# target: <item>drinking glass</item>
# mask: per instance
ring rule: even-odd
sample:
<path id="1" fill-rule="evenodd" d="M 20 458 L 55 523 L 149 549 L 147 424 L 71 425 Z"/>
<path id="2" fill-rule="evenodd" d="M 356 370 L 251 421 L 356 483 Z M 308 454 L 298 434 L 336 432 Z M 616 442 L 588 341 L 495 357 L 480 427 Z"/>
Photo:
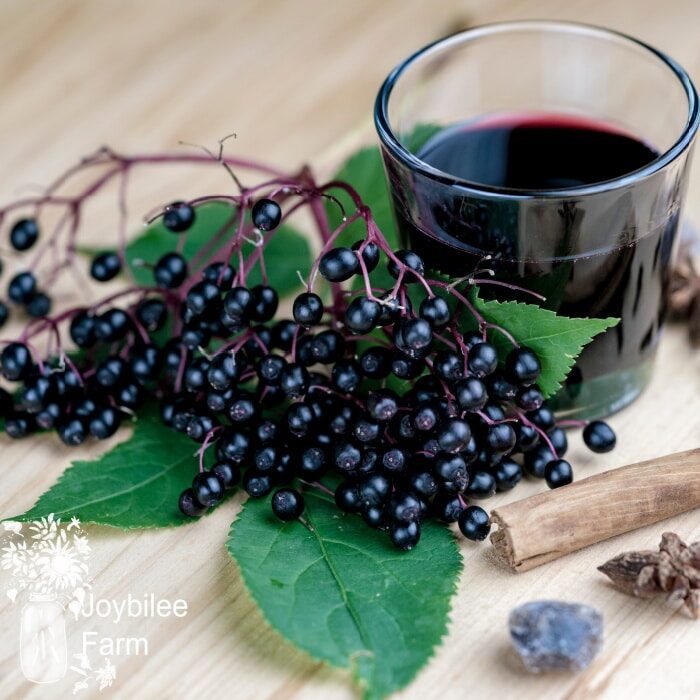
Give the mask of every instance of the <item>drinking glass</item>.
<path id="1" fill-rule="evenodd" d="M 618 317 L 621 323 L 594 339 L 583 351 L 567 381 L 554 400 L 558 415 L 579 418 L 602 417 L 630 403 L 648 383 L 663 323 L 667 290 L 693 144 L 699 121 L 698 96 L 686 72 L 672 59 L 641 41 L 610 30 L 574 23 L 523 21 L 479 27 L 442 39 L 416 52 L 392 71 L 377 94 L 375 117 L 397 224 L 404 243 L 417 251 L 431 269 L 460 278 L 485 265 L 499 278 L 536 291 L 547 298 L 541 304 L 563 315 L 582 317 Z M 545 189 L 520 189 L 466 180 L 432 166 L 421 158 L 421 148 L 438 131 L 464 123 L 507 118 L 517 113 L 602 123 L 649 145 L 658 155 L 642 167 L 602 182 Z M 533 302 L 529 295 L 514 294 L 519 301 Z M 483 287 L 481 294 L 487 297 L 496 287 Z"/>

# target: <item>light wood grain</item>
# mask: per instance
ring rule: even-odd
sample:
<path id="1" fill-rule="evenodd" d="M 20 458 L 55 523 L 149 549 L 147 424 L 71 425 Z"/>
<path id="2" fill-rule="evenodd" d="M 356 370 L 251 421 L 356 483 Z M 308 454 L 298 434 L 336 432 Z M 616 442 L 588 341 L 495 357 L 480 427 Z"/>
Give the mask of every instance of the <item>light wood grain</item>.
<path id="1" fill-rule="evenodd" d="M 392 66 L 411 50 L 459 25 L 522 17 L 574 19 L 611 26 L 641 37 L 669 52 L 699 78 L 700 3 L 690 0 L 661 3 L 656 0 L 465 0 L 304 1 L 38 0 L 2 0 L 0 14 L 0 200 L 6 201 L 28 183 L 45 183 L 80 156 L 106 142 L 123 151 L 169 150 L 181 140 L 210 144 L 233 130 L 238 134 L 230 149 L 293 168 L 302 162 L 331 163 L 355 141 L 373 138 L 369 118 L 377 85 Z M 661 602 L 627 598 L 607 584 L 595 567 L 623 549 L 655 548 L 661 529 L 674 529 L 688 541 L 700 538 L 698 513 L 688 514 L 618 537 L 518 576 L 496 565 L 489 547 L 460 542 L 465 561 L 449 634 L 433 661 L 400 698 L 691 698 L 700 696 L 700 628 Z M 353 698 L 346 675 L 308 659 L 267 628 L 244 589 L 223 545 L 240 501 L 235 499 L 195 526 L 173 530 L 126 533 L 90 527 L 95 597 L 121 598 L 151 594 L 190 602 L 186 618 L 129 620 L 116 625 L 85 620 L 69 626 L 70 639 L 91 628 L 105 635 L 148 637 L 149 656 L 114 659 L 119 677 L 100 697 L 147 698 L 235 697 L 239 700 Z M 661 344 L 658 371 L 643 398 L 613 419 L 620 446 L 610 456 L 592 457 L 573 436 L 571 457 L 580 476 L 667 453 L 697 447 L 700 436 L 700 356 L 689 349 L 681 329 L 670 328 Z M 578 675 L 530 677 L 509 657 L 505 621 L 510 607 L 541 596 L 595 604 L 606 617 L 606 647 L 590 669 Z M 54 437 L 44 436 L 17 444 L 1 438 L 0 517 L 24 510 L 56 479 L 76 453 L 60 446 Z M 0 599 L 0 696 L 4 698 L 70 697 L 72 680 L 42 688 L 24 681 L 18 664 L 19 607 Z M 162 178 L 144 177 L 132 191 L 133 227 L 152 205 L 209 190 L 225 181 L 218 171 L 174 171 Z M 696 166 L 688 196 L 687 214 L 700 222 L 700 169 Z M 112 202 L 94 212 L 95 241 L 112 225 Z M 493 505 L 540 491 L 542 483 L 525 483 L 514 492 L 494 500 Z M 81 457 L 98 454 L 106 445 L 91 445 L 80 450 Z"/>

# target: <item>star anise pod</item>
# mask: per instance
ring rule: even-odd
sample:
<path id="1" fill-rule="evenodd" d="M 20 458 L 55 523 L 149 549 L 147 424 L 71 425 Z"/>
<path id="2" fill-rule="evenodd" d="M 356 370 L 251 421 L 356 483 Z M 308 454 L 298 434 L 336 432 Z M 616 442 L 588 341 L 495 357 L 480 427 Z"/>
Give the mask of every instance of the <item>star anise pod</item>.
<path id="1" fill-rule="evenodd" d="M 689 245 L 683 245 L 679 253 L 677 263 L 672 270 L 668 301 L 670 314 L 672 319 L 686 321 L 689 325 L 689 336 L 692 347 L 700 347 L 700 273 L 697 268 Z"/>
<path id="2" fill-rule="evenodd" d="M 649 550 L 623 553 L 597 568 L 609 577 L 613 583 L 629 594 L 639 597 L 650 597 L 666 592 L 670 598 L 682 599 L 686 608 L 695 619 L 700 618 L 700 541 L 687 546 L 676 534 L 668 532 L 663 534 L 658 552 Z"/>

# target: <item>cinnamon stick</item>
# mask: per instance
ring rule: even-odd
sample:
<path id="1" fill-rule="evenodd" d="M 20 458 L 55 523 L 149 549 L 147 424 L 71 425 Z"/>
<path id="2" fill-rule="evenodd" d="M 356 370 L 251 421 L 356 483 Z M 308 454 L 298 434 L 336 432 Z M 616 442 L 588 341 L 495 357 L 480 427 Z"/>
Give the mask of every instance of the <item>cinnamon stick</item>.
<path id="1" fill-rule="evenodd" d="M 500 528 L 491 534 L 491 540 L 498 555 L 516 571 L 525 571 L 592 544 L 695 508 L 700 507 L 700 448 L 633 464 L 592 476 L 567 486 L 546 492 L 494 509 L 491 514 L 492 522 Z"/>

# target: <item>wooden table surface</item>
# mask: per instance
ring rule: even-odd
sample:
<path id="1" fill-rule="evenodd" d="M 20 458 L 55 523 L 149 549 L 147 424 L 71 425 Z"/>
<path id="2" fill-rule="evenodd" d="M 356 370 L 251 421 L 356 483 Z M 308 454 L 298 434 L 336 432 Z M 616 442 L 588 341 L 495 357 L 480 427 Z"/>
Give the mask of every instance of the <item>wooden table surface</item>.
<path id="1" fill-rule="evenodd" d="M 383 76 L 409 51 L 460 26 L 524 17 L 572 19 L 611 26 L 637 36 L 670 53 L 700 80 L 700 4 L 695 0 L 470 0 L 235 1 L 112 0 L 1 0 L 0 11 L 0 202 L 15 196 L 29 183 L 45 183 L 79 157 L 106 143 L 124 151 L 175 149 L 179 140 L 212 144 L 222 135 L 236 131 L 230 150 L 293 168 L 304 161 L 327 164 L 346 149 L 353 133 L 372 137 L 369 121 L 374 95 Z M 524 574 L 514 575 L 495 565 L 488 546 L 459 542 L 465 561 L 448 636 L 430 664 L 400 698 L 700 698 L 700 627 L 660 601 L 639 601 L 616 592 L 594 568 L 621 550 L 655 546 L 663 529 L 673 529 L 689 540 L 700 539 L 700 520 L 696 511 L 606 542 Z M 128 620 L 115 628 L 107 622 L 80 623 L 105 634 L 148 637 L 149 656 L 118 657 L 116 684 L 102 694 L 118 698 L 353 698 L 346 675 L 307 658 L 268 629 L 245 590 L 223 544 L 240 502 L 237 498 L 197 525 L 170 530 L 125 533 L 105 528 L 89 528 L 95 596 L 120 599 L 154 593 L 157 597 L 189 601 L 186 618 Z M 572 458 L 580 475 L 695 446 L 700 442 L 700 353 L 690 350 L 680 329 L 670 327 L 661 346 L 658 368 L 650 388 L 636 404 L 613 418 L 620 445 L 611 455 L 593 458 L 580 448 L 580 437 L 573 436 Z M 605 648 L 593 665 L 578 675 L 529 676 L 508 655 L 507 612 L 516 604 L 545 596 L 597 605 L 606 618 Z M 16 443 L 1 437 L 0 517 L 26 510 L 76 456 L 50 435 Z M 24 680 L 18 662 L 19 607 L 0 599 L 0 698 L 49 698 L 70 696 L 73 680 L 42 687 Z M 135 216 L 172 197 L 210 190 L 223 176 L 214 170 L 172 174 L 144 182 L 133 198 Z M 700 166 L 696 162 L 686 212 L 700 222 Z M 526 483 L 489 506 L 541 490 L 542 484 Z M 97 455 L 106 445 L 89 445 L 79 450 L 80 456 Z M 95 239 L 107 220 L 96 218 Z"/>

